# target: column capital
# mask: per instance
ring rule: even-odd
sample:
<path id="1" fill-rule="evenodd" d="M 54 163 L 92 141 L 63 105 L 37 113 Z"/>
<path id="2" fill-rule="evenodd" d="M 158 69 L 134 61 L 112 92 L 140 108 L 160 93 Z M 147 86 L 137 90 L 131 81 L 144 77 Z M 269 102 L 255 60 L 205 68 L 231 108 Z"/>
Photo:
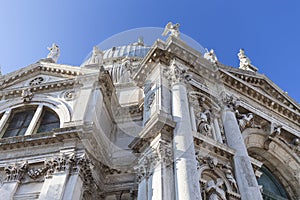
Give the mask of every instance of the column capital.
<path id="1" fill-rule="evenodd" d="M 10 164 L 4 167 L 4 170 L 6 174 L 6 177 L 4 181 L 7 182 L 16 181 L 20 181 L 22 179 L 28 168 L 28 163 L 29 162 L 25 161 L 21 163 L 16 163 Z"/>
<path id="2" fill-rule="evenodd" d="M 173 161 L 173 156 L 171 144 L 164 140 L 159 140 L 157 144 L 154 148 L 149 148 L 140 158 L 138 162 L 138 166 L 136 168 L 138 182 L 140 182 L 145 178 L 147 178 L 152 175 L 156 167 L 159 163 L 171 164 Z"/>
<path id="3" fill-rule="evenodd" d="M 222 104 L 223 104 L 225 109 L 228 109 L 234 112 L 239 106 L 240 104 L 240 100 L 232 94 L 229 94 L 223 91 L 220 95 L 221 96 Z"/>
<path id="4" fill-rule="evenodd" d="M 171 85 L 182 83 L 183 85 L 186 81 L 190 80 L 190 75 L 187 74 L 187 72 L 188 68 L 175 59 L 174 58 L 171 62 L 170 66 L 169 66 L 163 70 L 163 74 L 167 80 L 169 80 L 170 85 L 173 86 Z"/>

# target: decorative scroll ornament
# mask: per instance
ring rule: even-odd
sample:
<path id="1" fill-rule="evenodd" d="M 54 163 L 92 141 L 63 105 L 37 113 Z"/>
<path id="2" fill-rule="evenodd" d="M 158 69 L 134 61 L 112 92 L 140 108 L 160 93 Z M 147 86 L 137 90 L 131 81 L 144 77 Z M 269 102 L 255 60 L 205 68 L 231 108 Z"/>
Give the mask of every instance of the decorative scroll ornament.
<path id="1" fill-rule="evenodd" d="M 171 22 L 170 22 L 165 26 L 164 33 L 163 31 L 162 36 L 166 36 L 170 31 L 170 36 L 179 37 L 180 35 L 179 26 L 181 25 L 178 23 L 174 24 Z"/>
<path id="2" fill-rule="evenodd" d="M 24 102 L 28 102 L 32 100 L 30 99 L 32 99 L 34 95 L 31 91 L 31 89 L 24 89 L 23 91 L 22 89 L 21 97 L 23 101 Z"/>
<path id="3" fill-rule="evenodd" d="M 70 101 L 75 99 L 76 95 L 74 90 L 69 90 L 65 92 L 63 96 L 66 101 Z"/>
<path id="4" fill-rule="evenodd" d="M 4 169 L 6 176 L 5 180 L 6 182 L 13 181 L 20 181 L 22 179 L 28 168 L 28 162 L 26 161 L 22 163 L 15 163 L 11 165 L 7 165 Z"/>

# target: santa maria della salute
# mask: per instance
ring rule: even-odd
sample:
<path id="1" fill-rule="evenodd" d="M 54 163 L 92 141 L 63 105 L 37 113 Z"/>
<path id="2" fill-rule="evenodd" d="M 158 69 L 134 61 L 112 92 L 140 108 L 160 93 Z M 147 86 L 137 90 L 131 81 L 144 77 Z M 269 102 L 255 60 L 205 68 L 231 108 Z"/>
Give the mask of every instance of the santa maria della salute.
<path id="1" fill-rule="evenodd" d="M 0 200 L 27 200 L 31 199 L 52 200 L 214 200 L 300 200 L 300 105 L 264 75 L 260 74 L 258 67 L 254 66 L 247 54 L 247 50 L 240 49 L 237 55 L 240 65 L 236 67 L 227 66 L 219 61 L 215 51 L 191 44 L 179 30 L 179 24 L 168 23 L 151 44 L 147 42 L 147 34 L 132 41 L 107 47 L 96 45 L 80 67 L 59 63 L 59 56 L 64 53 L 57 43 L 48 48 L 49 54 L 37 62 L 15 71 L 0 76 Z"/>

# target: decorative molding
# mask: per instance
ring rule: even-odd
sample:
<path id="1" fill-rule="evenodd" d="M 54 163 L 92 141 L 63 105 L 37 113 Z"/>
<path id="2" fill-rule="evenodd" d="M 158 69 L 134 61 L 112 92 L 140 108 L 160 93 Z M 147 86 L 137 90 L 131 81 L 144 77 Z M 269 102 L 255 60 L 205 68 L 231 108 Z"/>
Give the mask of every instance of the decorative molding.
<path id="1" fill-rule="evenodd" d="M 65 91 L 63 95 L 63 97 L 66 101 L 70 101 L 75 99 L 76 97 L 76 95 L 75 90 L 67 90 L 69 91 Z"/>

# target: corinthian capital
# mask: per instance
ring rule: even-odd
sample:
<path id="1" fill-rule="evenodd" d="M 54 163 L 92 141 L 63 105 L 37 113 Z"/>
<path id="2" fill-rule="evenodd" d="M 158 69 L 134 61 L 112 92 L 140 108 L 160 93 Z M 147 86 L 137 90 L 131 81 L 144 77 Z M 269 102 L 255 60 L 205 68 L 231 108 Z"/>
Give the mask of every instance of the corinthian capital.
<path id="1" fill-rule="evenodd" d="M 5 181 L 7 182 L 12 181 L 20 181 L 26 172 L 28 168 L 28 162 L 26 161 L 22 163 L 16 163 L 9 165 L 8 165 L 4 168 L 5 174 L 6 172 L 6 177 Z"/>
<path id="2" fill-rule="evenodd" d="M 239 103 L 240 103 L 238 98 L 233 95 L 230 95 L 225 92 L 222 92 L 221 95 L 222 102 L 225 107 L 231 109 L 233 111 L 234 111 L 239 107 Z"/>
<path id="3" fill-rule="evenodd" d="M 180 63 L 174 59 L 171 63 L 171 65 L 166 68 L 163 72 L 164 75 L 166 79 L 168 79 L 171 85 L 176 84 L 182 82 L 183 82 L 190 79 L 190 75 L 187 74 L 187 67 Z"/>

